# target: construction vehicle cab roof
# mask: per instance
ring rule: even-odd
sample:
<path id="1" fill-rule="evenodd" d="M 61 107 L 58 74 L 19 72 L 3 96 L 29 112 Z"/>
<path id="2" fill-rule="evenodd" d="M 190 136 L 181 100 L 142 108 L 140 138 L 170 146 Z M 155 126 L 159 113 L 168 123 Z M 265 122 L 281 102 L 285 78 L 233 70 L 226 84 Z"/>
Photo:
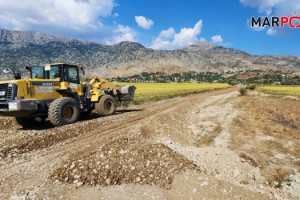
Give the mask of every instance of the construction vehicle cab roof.
<path id="1" fill-rule="evenodd" d="M 81 67 L 83 65 L 81 64 L 75 64 L 63 62 L 55 62 L 53 63 L 49 63 L 43 64 L 43 66 L 47 66 L 51 65 L 49 66 L 54 65 L 64 65 L 62 64 L 75 66 Z"/>

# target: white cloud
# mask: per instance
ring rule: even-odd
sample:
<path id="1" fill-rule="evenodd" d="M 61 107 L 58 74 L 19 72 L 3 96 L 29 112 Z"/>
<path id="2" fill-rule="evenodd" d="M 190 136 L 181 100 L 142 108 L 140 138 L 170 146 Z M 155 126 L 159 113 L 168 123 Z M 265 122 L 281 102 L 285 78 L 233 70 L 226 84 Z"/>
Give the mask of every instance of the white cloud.
<path id="1" fill-rule="evenodd" d="M 221 35 L 214 35 L 216 36 L 212 36 L 211 39 L 212 43 L 223 43 L 223 39 L 222 39 Z"/>
<path id="2" fill-rule="evenodd" d="M 175 32 L 174 28 L 170 27 L 169 29 L 161 31 L 159 35 L 159 37 L 165 39 L 169 39 L 173 37 L 174 37 L 175 33 Z"/>
<path id="3" fill-rule="evenodd" d="M 176 33 L 174 29 L 170 28 L 166 30 L 161 31 L 159 35 L 153 42 L 150 48 L 157 49 L 174 49 L 183 47 L 189 45 L 193 44 L 199 40 L 198 36 L 201 32 L 202 27 L 203 25 L 202 20 L 199 20 L 194 26 L 193 28 L 182 28 L 179 33 Z"/>
<path id="4" fill-rule="evenodd" d="M 273 36 L 276 35 L 277 31 L 273 28 L 269 28 L 267 31 L 267 35 Z"/>
<path id="5" fill-rule="evenodd" d="M 15 0 L 0 0 L 0 27 L 11 30 L 27 30 L 70 37 L 91 40 L 103 43 L 110 43 L 124 40 L 131 41 L 135 41 L 134 37 L 135 35 L 133 30 L 127 26 L 119 25 L 116 22 L 114 26 L 106 26 L 101 22 L 107 17 L 115 18 L 120 15 L 112 10 L 116 7 L 115 0 L 21 0 L 23 1 Z"/>
<path id="6" fill-rule="evenodd" d="M 114 4 L 113 0 L 39 0 L 0 0 L 0 25 L 10 29 L 27 30 L 31 30 L 37 27 L 52 28 L 59 28 L 77 30 L 83 30 L 86 28 L 95 28 L 99 26 L 99 17 L 111 15 Z"/>
<path id="7" fill-rule="evenodd" d="M 139 27 L 146 29 L 150 29 L 153 25 L 155 23 L 150 19 L 148 19 L 143 16 L 135 16 L 135 20 Z"/>
<path id="8" fill-rule="evenodd" d="M 106 41 L 106 44 L 110 44 L 109 45 L 125 41 L 132 41 L 132 42 L 136 41 L 135 38 L 136 33 L 135 32 L 133 29 L 128 26 L 126 26 L 118 24 L 117 28 L 114 32 L 114 36 L 110 39 Z"/>
<path id="9" fill-rule="evenodd" d="M 248 6 L 258 8 L 258 11 L 265 14 L 270 15 L 285 15 L 290 16 L 295 12 L 299 12 L 300 7 L 300 3 L 299 1 L 283 0 L 240 0 L 240 2 L 246 6 Z"/>
<path id="10" fill-rule="evenodd" d="M 286 0 L 240 0 L 241 3 L 247 6 L 256 7 L 259 9 L 259 12 L 263 13 L 267 13 L 265 14 L 270 15 L 272 13 L 273 7 Z"/>

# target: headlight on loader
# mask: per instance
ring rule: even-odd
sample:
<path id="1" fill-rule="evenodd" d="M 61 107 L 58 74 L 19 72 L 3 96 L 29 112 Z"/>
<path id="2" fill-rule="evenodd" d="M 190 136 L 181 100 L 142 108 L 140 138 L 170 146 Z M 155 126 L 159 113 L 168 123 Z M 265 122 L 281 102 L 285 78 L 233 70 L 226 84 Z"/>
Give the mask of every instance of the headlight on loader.
<path id="1" fill-rule="evenodd" d="M 12 111 L 19 110 L 18 106 L 18 102 L 10 102 L 8 105 L 9 111 Z"/>

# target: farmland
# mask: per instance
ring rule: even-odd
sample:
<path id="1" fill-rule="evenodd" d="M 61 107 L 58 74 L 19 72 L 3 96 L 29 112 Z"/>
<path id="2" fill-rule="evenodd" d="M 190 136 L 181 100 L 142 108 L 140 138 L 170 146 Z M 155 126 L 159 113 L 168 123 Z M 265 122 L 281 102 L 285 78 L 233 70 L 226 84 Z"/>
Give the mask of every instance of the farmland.
<path id="1" fill-rule="evenodd" d="M 118 83 L 116 84 L 123 85 L 135 85 L 137 88 L 135 95 L 135 103 L 140 103 L 149 101 L 158 100 L 169 98 L 177 96 L 184 96 L 189 94 L 200 93 L 212 90 L 226 88 L 230 87 L 230 85 L 223 83 Z"/>
<path id="2" fill-rule="evenodd" d="M 258 86 L 258 91 L 269 93 L 275 94 L 288 95 L 293 95 L 300 96 L 300 86 L 260 86 L 259 88 Z"/>

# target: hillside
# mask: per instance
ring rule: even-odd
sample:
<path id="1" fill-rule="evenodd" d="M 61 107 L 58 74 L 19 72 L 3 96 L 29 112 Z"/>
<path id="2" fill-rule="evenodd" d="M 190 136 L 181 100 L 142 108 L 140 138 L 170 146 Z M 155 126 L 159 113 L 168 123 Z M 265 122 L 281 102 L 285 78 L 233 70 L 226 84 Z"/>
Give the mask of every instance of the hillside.
<path id="1" fill-rule="evenodd" d="M 53 36 L 40 33 L 17 31 L 11 31 L 0 29 L 0 68 L 16 67 L 21 68 L 27 65 L 35 65 L 57 61 L 63 61 L 73 63 L 81 63 L 87 68 L 87 72 L 91 74 L 100 73 L 106 76 L 113 76 L 137 74 L 143 72 L 155 72 L 157 71 L 169 73 L 191 71 L 210 71 L 214 72 L 247 69 L 265 69 L 300 70 L 300 58 L 293 56 L 254 56 L 238 50 L 214 45 L 212 43 L 202 42 L 180 49 L 166 51 L 149 49 L 138 43 L 132 42 L 123 42 L 113 45 L 103 45 L 96 43 L 57 36 Z"/>

